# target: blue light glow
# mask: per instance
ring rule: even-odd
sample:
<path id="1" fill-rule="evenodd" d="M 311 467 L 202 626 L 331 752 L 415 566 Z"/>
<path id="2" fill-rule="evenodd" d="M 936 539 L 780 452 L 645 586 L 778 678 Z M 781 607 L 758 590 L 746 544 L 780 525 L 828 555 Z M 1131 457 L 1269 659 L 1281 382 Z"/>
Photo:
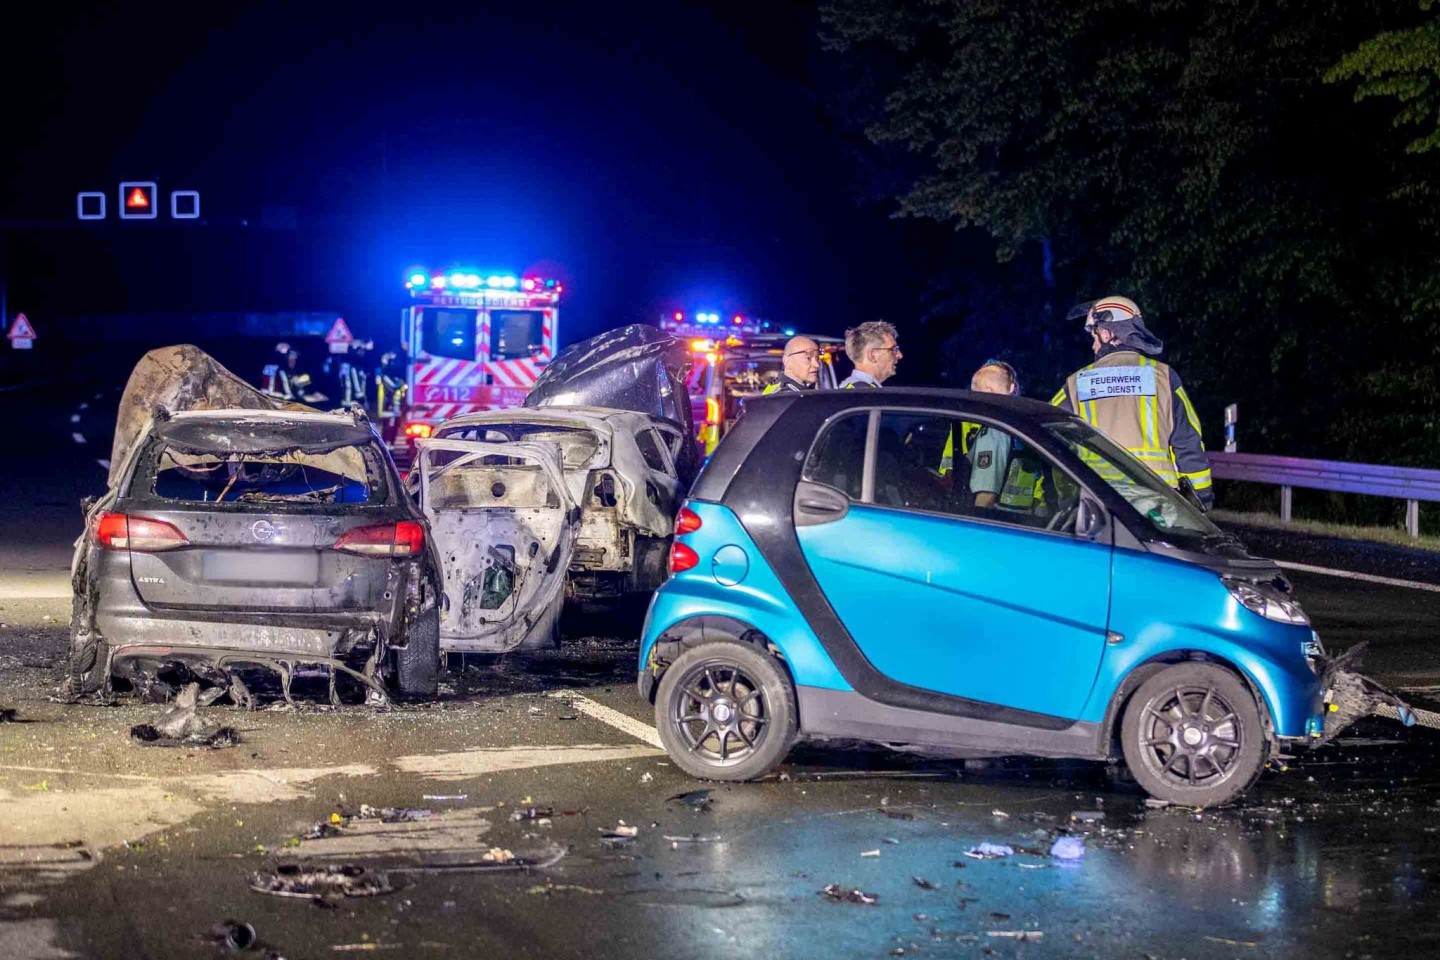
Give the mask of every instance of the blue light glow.
<path id="1" fill-rule="evenodd" d="M 418 287 L 423 287 L 428 284 L 429 279 L 425 273 L 417 271 L 410 275 L 409 282 L 411 286 Z"/>
<path id="2" fill-rule="evenodd" d="M 795 336 L 796 332 L 794 328 L 786 328 L 782 331 L 785 336 Z"/>

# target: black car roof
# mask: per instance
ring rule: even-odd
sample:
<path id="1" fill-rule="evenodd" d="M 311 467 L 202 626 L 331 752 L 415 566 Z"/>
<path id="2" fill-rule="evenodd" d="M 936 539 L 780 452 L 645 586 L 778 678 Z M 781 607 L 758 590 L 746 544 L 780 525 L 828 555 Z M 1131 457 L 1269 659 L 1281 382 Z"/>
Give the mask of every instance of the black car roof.
<path id="1" fill-rule="evenodd" d="M 805 393 L 779 392 L 767 396 L 747 398 L 746 405 L 800 403 L 826 404 L 834 413 L 847 409 L 880 406 L 923 407 L 940 403 L 951 405 L 959 403 L 979 413 L 989 410 L 1012 419 L 1027 419 L 1037 423 L 1067 419 L 1072 415 L 1067 411 L 1035 399 L 967 390 L 930 388 L 899 388 L 881 387 L 814 391 Z"/>

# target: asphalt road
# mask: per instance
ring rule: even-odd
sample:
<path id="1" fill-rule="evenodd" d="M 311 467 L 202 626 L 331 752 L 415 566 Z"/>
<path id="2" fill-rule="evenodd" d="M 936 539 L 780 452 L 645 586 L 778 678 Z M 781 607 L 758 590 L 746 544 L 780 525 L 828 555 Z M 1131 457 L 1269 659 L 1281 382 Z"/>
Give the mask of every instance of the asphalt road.
<path id="1" fill-rule="evenodd" d="M 221 750 L 139 747 L 127 733 L 164 709 L 129 700 L 107 707 L 50 702 L 64 660 L 68 543 L 79 530 L 78 496 L 100 489 L 96 436 L 72 440 L 72 397 L 36 401 L 57 427 L 21 456 L 12 456 L 0 484 L 0 706 L 16 710 L 16 722 L 0 724 L 0 957 L 216 957 L 225 951 L 207 935 L 228 918 L 252 924 L 266 951 L 292 958 L 379 952 L 395 956 L 618 957 L 742 957 L 1027 956 L 1172 958 L 1429 956 L 1440 947 L 1440 763 L 1440 737 L 1379 722 L 1267 775 L 1240 807 L 1207 813 L 1147 807 L 1138 791 L 1096 764 L 1022 761 L 992 763 L 924 762 L 876 751 L 798 749 L 778 775 L 762 783 L 728 786 L 694 783 L 666 762 L 635 693 L 633 631 L 612 619 L 573 617 L 561 652 L 456 663 L 438 702 L 375 712 L 360 706 L 248 712 L 215 706 L 209 714 L 239 731 L 240 744 Z M 1440 684 L 1439 593 L 1295 572 L 1302 598 L 1331 649 L 1370 641 L 1372 673 L 1413 688 Z M 324 907 L 251 889 L 281 864 L 353 866 L 352 890 L 383 883 L 378 896 L 336 898 Z M 1062 833 L 1084 838 L 1086 856 L 1070 864 L 1042 855 Z M 394 822 L 356 817 L 362 806 L 428 809 L 423 819 Z M 981 842 L 1010 844 L 1013 856 L 983 861 L 966 855 Z M 322 683 L 301 681 L 302 702 L 324 703 Z M 1307 544 L 1270 547 L 1318 563 Z M 551 808 L 545 821 L 512 817 L 532 807 Z M 824 895 L 831 884 L 874 903 Z M 609 838 L 623 820 L 636 837 Z"/>

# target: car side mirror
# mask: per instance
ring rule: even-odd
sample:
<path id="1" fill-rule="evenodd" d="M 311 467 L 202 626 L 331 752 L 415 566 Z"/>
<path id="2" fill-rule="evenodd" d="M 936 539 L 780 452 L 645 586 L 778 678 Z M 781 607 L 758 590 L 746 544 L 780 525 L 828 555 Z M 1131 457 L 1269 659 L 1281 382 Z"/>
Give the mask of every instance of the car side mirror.
<path id="1" fill-rule="evenodd" d="M 1075 524 L 1075 535 L 1085 539 L 1094 539 L 1103 531 L 1106 521 L 1106 516 L 1102 506 L 1087 497 L 1081 497 L 1077 509 Z"/>

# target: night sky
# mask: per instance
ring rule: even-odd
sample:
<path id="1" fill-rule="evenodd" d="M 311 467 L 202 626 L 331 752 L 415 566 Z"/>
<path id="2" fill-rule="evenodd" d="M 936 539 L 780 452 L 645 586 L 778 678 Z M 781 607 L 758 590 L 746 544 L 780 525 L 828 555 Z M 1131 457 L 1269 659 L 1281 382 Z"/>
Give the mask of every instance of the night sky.
<path id="1" fill-rule="evenodd" d="M 674 309 L 740 311 L 827 332 L 878 314 L 902 321 L 915 310 L 893 224 L 883 207 L 858 207 L 852 179 L 856 137 L 831 123 L 813 81 L 823 67 L 811 4 L 658 4 L 339 4 L 306 2 L 208 6 L 49 5 L 3 39 L 7 142 L 0 164 L 0 215 L 8 221 L 11 313 L 22 308 L 42 323 L 81 313 L 330 309 L 385 326 L 397 313 L 411 266 L 541 271 L 559 276 L 567 285 L 562 341 Z M 114 186 L 122 179 L 157 180 L 162 189 L 200 190 L 205 224 L 117 223 Z M 103 228 L 75 222 L 75 192 L 88 189 L 111 195 L 111 219 Z"/>

